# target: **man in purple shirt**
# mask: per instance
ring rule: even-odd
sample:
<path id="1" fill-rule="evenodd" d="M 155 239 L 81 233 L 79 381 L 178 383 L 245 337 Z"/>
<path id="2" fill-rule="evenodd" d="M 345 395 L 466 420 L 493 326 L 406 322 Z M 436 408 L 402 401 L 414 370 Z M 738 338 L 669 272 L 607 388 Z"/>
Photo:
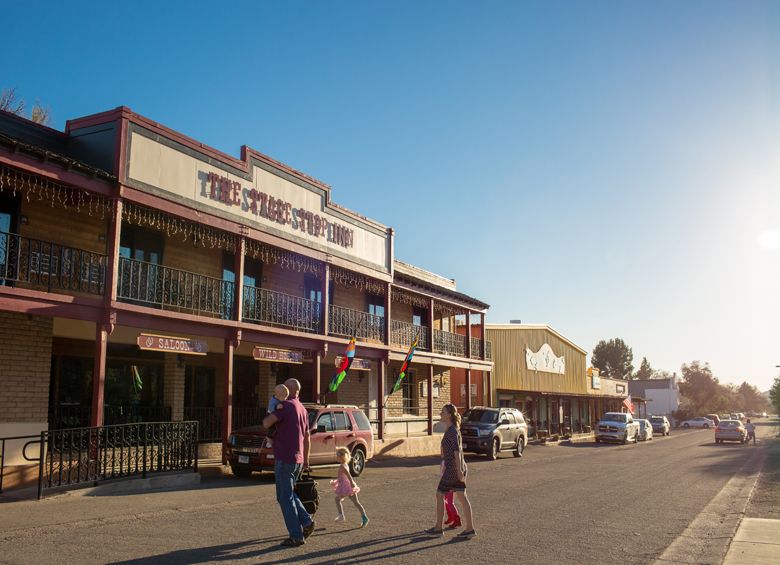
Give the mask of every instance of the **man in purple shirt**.
<path id="1" fill-rule="evenodd" d="M 289 536 L 281 545 L 291 547 L 303 545 L 315 528 L 314 520 L 307 512 L 293 489 L 303 469 L 309 467 L 310 433 L 307 412 L 299 401 L 300 383 L 297 379 L 289 379 L 284 383 L 290 391 L 289 398 L 281 403 L 281 407 L 263 419 L 263 426 L 267 429 L 277 423 L 277 432 L 274 438 L 273 447 L 275 462 L 275 478 L 277 502 L 280 505 Z"/>

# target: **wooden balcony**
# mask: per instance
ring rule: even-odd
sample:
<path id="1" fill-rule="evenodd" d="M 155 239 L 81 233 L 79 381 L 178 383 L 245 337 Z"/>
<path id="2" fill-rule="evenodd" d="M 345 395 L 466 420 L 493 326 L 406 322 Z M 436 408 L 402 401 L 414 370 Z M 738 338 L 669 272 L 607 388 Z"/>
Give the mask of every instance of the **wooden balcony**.
<path id="1" fill-rule="evenodd" d="M 321 304 L 315 301 L 265 289 L 245 285 L 243 293 L 243 317 L 244 321 L 277 326 L 310 333 L 321 333 Z"/>
<path id="2" fill-rule="evenodd" d="M 14 233 L 0 232 L 0 285 L 27 285 L 34 288 L 43 288 L 50 292 L 54 291 L 79 292 L 102 295 L 104 291 L 106 256 L 91 252 L 50 242 L 27 238 Z"/>
<path id="3" fill-rule="evenodd" d="M 385 338 L 385 318 L 380 316 L 373 315 L 369 313 L 334 305 L 329 305 L 330 323 L 329 334 L 344 337 L 356 337 L 379 342 L 384 342 Z"/>
<path id="4" fill-rule="evenodd" d="M 419 337 L 418 345 L 418 349 L 430 351 L 430 330 L 427 326 L 415 325 L 410 323 L 397 320 L 392 320 L 391 340 L 391 344 L 404 348 L 408 348 L 412 343 L 416 337 Z"/>
<path id="5" fill-rule="evenodd" d="M 121 301 L 154 307 L 209 315 L 226 319 L 233 319 L 234 299 L 234 283 L 216 278 L 146 262 L 120 257 L 117 287 L 117 298 Z"/>

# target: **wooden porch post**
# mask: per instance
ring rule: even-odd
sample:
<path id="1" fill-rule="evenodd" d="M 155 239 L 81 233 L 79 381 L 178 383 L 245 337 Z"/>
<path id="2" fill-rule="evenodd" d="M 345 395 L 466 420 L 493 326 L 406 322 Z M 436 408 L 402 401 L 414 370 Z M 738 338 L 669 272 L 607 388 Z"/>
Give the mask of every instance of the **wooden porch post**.
<path id="1" fill-rule="evenodd" d="M 490 370 L 484 372 L 486 378 L 487 384 L 487 406 L 490 407 L 493 405 L 492 379 L 492 371 L 488 371 Z"/>
<path id="2" fill-rule="evenodd" d="M 235 291 L 234 304 L 235 312 L 233 319 L 241 322 L 243 318 L 243 294 L 244 282 L 245 262 L 244 260 L 246 244 L 246 239 L 242 234 L 236 238 L 236 248 L 234 260 L 234 266 L 235 280 L 234 287 Z"/>
<path id="3" fill-rule="evenodd" d="M 226 466 L 227 462 L 225 451 L 225 447 L 232 430 L 232 414 L 233 392 L 233 370 L 234 350 L 236 343 L 232 337 L 224 340 L 224 354 L 223 358 L 224 364 L 225 392 L 223 410 L 222 433 L 222 442 L 223 446 L 222 453 L 222 464 Z"/>
<path id="4" fill-rule="evenodd" d="M 486 343 L 487 339 L 485 328 L 485 315 L 483 311 L 480 315 L 481 341 L 480 350 L 479 355 L 480 359 L 485 360 L 486 358 Z"/>
<path id="5" fill-rule="evenodd" d="M 467 310 L 466 315 L 466 346 L 465 348 L 466 358 L 471 358 L 471 339 L 472 335 L 471 330 L 471 320 L 470 311 Z"/>
<path id="6" fill-rule="evenodd" d="M 470 392 L 471 388 L 471 369 L 467 368 L 465 371 L 465 377 L 466 399 L 466 404 L 465 409 L 471 409 L 471 396 Z"/>
<path id="7" fill-rule="evenodd" d="M 434 338 L 435 337 L 434 322 L 435 317 L 434 310 L 435 306 L 433 297 L 431 298 L 429 304 L 428 320 L 429 330 L 429 343 L 430 351 L 433 352 L 435 351 Z"/>
<path id="8" fill-rule="evenodd" d="M 433 391 L 433 381 L 434 367 L 432 363 L 428 368 L 427 385 L 427 399 L 428 421 L 428 435 L 432 435 L 433 431 L 433 399 L 432 395 Z"/>
<path id="9" fill-rule="evenodd" d="M 379 440 L 382 440 L 384 436 L 384 414 L 385 392 L 385 386 L 387 363 L 387 358 L 383 358 L 378 361 L 378 384 L 377 389 L 378 403 L 377 401 L 378 409 L 378 423 L 377 436 Z"/>
<path id="10" fill-rule="evenodd" d="M 313 353 L 312 360 L 313 364 L 312 373 L 312 401 L 317 404 L 319 404 L 321 400 L 320 396 L 321 386 L 321 358 L 322 360 L 321 352 L 318 350 Z"/>
<path id="11" fill-rule="evenodd" d="M 321 335 L 328 335 L 330 322 L 329 316 L 330 292 L 330 266 L 325 262 L 323 270 L 323 277 L 321 294 L 322 300 L 322 311 L 321 320 L 322 322 Z"/>
<path id="12" fill-rule="evenodd" d="M 96 327 L 95 353 L 94 358 L 92 388 L 92 396 L 90 420 L 90 427 L 96 427 L 103 426 L 104 420 L 104 397 L 105 375 L 108 332 L 105 326 L 97 322 Z"/>
<path id="13" fill-rule="evenodd" d="M 388 282 L 386 286 L 385 305 L 385 315 L 384 324 L 385 336 L 384 343 L 389 346 L 392 342 L 391 338 L 392 326 L 391 314 L 392 294 L 392 284 Z"/>

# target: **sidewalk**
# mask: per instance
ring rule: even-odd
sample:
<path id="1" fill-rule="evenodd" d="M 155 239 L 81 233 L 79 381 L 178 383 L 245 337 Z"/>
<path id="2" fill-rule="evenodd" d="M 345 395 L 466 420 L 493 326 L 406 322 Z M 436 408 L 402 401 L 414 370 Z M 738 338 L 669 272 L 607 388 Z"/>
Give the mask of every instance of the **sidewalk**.
<path id="1" fill-rule="evenodd" d="M 780 520 L 757 518 L 744 518 L 741 523 L 731 544 L 723 564 L 728 565 L 742 565 L 746 564 L 757 565 L 775 565 L 780 563 Z"/>

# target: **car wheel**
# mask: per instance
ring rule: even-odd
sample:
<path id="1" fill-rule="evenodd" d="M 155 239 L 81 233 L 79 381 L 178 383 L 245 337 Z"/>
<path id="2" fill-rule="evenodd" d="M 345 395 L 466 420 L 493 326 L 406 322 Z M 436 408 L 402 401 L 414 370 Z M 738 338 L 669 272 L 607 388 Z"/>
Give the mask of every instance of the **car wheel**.
<path id="1" fill-rule="evenodd" d="M 683 428 L 687 428 L 686 429 L 690 427 L 691 426 L 687 423 L 684 423 L 683 426 Z"/>
<path id="2" fill-rule="evenodd" d="M 522 457 L 524 449 L 525 444 L 523 436 L 519 436 L 516 448 L 513 452 L 514 457 Z"/>
<path id="3" fill-rule="evenodd" d="M 622 441 L 622 444 L 625 445 L 628 443 L 628 433 L 626 432 Z"/>
<path id="4" fill-rule="evenodd" d="M 366 458 L 363 449 L 359 447 L 354 449 L 352 454 L 349 466 L 350 474 L 354 477 L 358 477 L 363 471 L 365 467 Z"/>
<path id="5" fill-rule="evenodd" d="M 601 442 L 602 441 L 598 438 L 596 438 L 595 440 L 595 444 L 596 442 L 597 444 Z"/>
<path id="6" fill-rule="evenodd" d="M 710 426 L 708 424 L 704 424 L 703 427 L 705 429 L 709 429 Z"/>
<path id="7" fill-rule="evenodd" d="M 490 445 L 487 449 L 487 456 L 489 460 L 493 460 L 497 459 L 500 448 L 499 438 L 494 438 Z"/>
<path id="8" fill-rule="evenodd" d="M 637 444 L 639 440 L 639 435 L 637 432 L 634 437 L 634 443 Z"/>
<path id="9" fill-rule="evenodd" d="M 234 475 L 241 478 L 247 478 L 251 476 L 252 472 L 250 466 L 231 463 L 231 470 Z"/>

